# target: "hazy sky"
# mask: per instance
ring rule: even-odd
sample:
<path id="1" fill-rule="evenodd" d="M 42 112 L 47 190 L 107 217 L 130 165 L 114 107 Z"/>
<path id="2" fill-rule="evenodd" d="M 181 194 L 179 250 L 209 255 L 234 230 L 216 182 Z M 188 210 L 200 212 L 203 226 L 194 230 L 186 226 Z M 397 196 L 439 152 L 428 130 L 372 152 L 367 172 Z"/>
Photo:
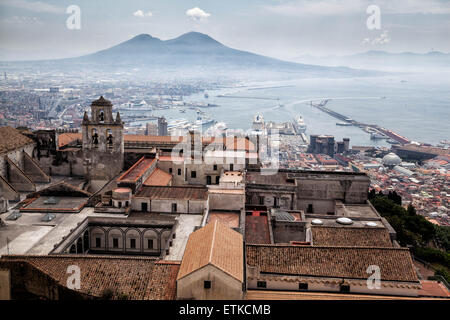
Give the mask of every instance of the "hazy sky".
<path id="1" fill-rule="evenodd" d="M 71 57 L 93 52 L 109 47 L 141 33 L 146 33 L 164 40 L 193 30 L 205 33 L 228 46 L 274 57 L 285 59 L 306 55 L 340 55 L 372 50 L 428 52 L 433 49 L 446 52 L 450 52 L 450 0 L 444 0 L 236 0 L 80 0 L 0 0 L 0 60 L 11 60 Z M 69 5 L 77 5 L 81 10 L 81 30 L 69 30 L 65 24 L 69 16 L 65 11 Z M 370 15 L 366 11 L 369 4 L 380 7 L 381 29 L 368 30 L 366 22 Z"/>

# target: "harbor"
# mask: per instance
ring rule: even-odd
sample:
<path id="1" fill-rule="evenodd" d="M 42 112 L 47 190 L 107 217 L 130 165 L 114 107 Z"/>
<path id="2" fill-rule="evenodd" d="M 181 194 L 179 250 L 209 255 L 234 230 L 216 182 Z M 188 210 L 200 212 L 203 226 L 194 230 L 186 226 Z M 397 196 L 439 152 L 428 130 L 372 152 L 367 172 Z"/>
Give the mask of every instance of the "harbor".
<path id="1" fill-rule="evenodd" d="M 311 107 L 316 108 L 329 115 L 343 122 L 336 123 L 336 125 L 341 126 L 355 126 L 360 128 L 364 131 L 370 134 L 370 138 L 373 140 L 384 139 L 391 144 L 406 144 L 411 143 L 411 140 L 393 131 L 379 126 L 374 124 L 368 124 L 357 121 L 351 118 L 330 109 L 326 107 L 327 103 L 332 99 L 326 99 L 316 103 L 310 102 Z M 386 97 L 382 97 L 383 100 Z"/>

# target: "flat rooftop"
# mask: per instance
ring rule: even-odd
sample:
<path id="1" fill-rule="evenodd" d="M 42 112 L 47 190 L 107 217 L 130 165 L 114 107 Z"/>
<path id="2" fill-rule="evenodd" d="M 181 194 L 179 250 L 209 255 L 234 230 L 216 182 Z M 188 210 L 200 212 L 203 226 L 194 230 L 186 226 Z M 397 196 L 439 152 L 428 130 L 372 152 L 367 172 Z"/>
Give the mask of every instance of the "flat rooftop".
<path id="1" fill-rule="evenodd" d="M 27 204 L 20 208 L 20 212 L 34 212 L 53 213 L 57 212 L 62 213 L 78 213 L 86 204 L 89 198 L 87 197 L 60 197 L 58 196 L 54 197 L 44 196 L 40 196 Z M 52 199 L 56 200 L 55 203 L 45 203 L 48 201 L 54 200 Z"/>
<path id="2" fill-rule="evenodd" d="M 9 246 L 9 254 L 29 254 L 46 255 L 54 249 L 54 245 L 59 244 L 64 236 L 67 236 L 71 230 L 76 228 L 82 221 L 88 217 L 106 217 L 125 218 L 125 215 L 117 214 L 94 213 L 94 208 L 85 208 L 79 213 L 75 214 L 59 213 L 55 213 L 56 217 L 52 220 L 48 222 L 42 222 L 41 220 L 47 213 L 39 213 L 23 212 L 21 217 L 14 221 L 4 219 L 12 212 L 0 214 L 0 218 L 5 222 L 6 226 L 0 228 L 0 255 L 4 255 L 8 253 Z M 8 238 L 8 248 L 6 244 Z"/>
<path id="3" fill-rule="evenodd" d="M 379 218 L 379 216 L 377 212 L 368 204 L 346 204 L 344 205 L 345 209 L 344 212 L 344 216 L 351 218 Z"/>

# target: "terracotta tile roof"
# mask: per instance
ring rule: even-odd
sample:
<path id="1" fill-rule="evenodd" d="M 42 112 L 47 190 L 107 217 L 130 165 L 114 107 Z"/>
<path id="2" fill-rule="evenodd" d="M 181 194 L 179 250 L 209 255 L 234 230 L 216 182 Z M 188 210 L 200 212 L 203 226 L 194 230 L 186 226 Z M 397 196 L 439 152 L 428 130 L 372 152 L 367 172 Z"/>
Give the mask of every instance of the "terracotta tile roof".
<path id="1" fill-rule="evenodd" d="M 384 228 L 362 227 L 358 228 L 354 227 L 336 227 L 314 226 L 311 228 L 312 234 L 312 239 L 313 245 L 320 246 L 346 246 L 369 247 L 392 247 L 392 243 L 388 231 Z"/>
<path id="2" fill-rule="evenodd" d="M 7 126 L 5 127 L 0 127 L 0 154 L 8 152 L 25 146 L 34 142 L 33 140 L 27 137 L 14 128 Z"/>
<path id="3" fill-rule="evenodd" d="M 220 212 L 210 211 L 208 215 L 208 223 L 213 223 L 216 221 L 218 221 L 226 225 L 231 228 L 238 228 L 239 226 L 240 215 L 239 213 L 231 212 Z"/>
<path id="4" fill-rule="evenodd" d="M 138 197 L 147 197 L 151 199 L 172 199 L 195 200 L 207 200 L 207 188 L 203 187 L 185 186 L 143 186 L 135 196 Z"/>
<path id="5" fill-rule="evenodd" d="M 243 238 L 241 234 L 231 229 L 222 223 L 215 221 L 192 233 L 189 237 L 181 264 L 177 279 L 178 280 L 207 265 L 213 265 L 243 283 L 243 271 L 244 267 L 243 263 Z"/>
<path id="6" fill-rule="evenodd" d="M 82 133 L 62 133 L 58 135 L 58 148 L 60 148 L 69 144 L 77 140 L 82 140 Z"/>
<path id="7" fill-rule="evenodd" d="M 156 168 L 152 173 L 146 180 L 144 183 L 145 186 L 168 186 L 170 182 L 172 179 L 172 175 L 159 168 Z"/>
<path id="8" fill-rule="evenodd" d="M 261 273 L 293 275 L 310 276 L 331 277 L 355 279 L 367 279 L 368 275 L 366 271 L 370 265 L 376 265 L 380 267 L 381 275 L 381 280 L 388 281 L 395 281 L 418 282 L 418 280 L 408 248 L 347 247 L 290 246 L 280 245 L 246 245 L 246 251 L 247 265 L 252 266 L 259 267 Z"/>
<path id="9" fill-rule="evenodd" d="M 426 298 L 412 297 L 391 296 L 379 295 L 357 294 L 322 292 L 304 292 L 282 291 L 248 290 L 245 299 L 248 300 L 430 300 Z"/>
<path id="10" fill-rule="evenodd" d="M 171 143 L 176 144 L 182 141 L 182 137 L 178 136 L 163 136 L 145 135 L 129 134 L 125 134 L 124 137 L 124 142 L 127 143 L 137 142 L 158 143 Z"/>
<path id="11" fill-rule="evenodd" d="M 271 244 L 267 215 L 247 215 L 245 218 L 245 231 L 246 229 L 245 235 L 246 243 L 253 244 Z"/>
<path id="12" fill-rule="evenodd" d="M 132 257 L 77 255 L 58 255 L 54 256 L 3 256 L 0 260 L 0 265 L 3 260 L 13 260 L 19 262 L 25 262 L 30 264 L 59 282 L 62 286 L 66 286 L 68 274 L 66 269 L 71 265 L 76 265 L 80 268 L 81 278 L 80 282 L 81 286 L 80 292 L 90 295 L 100 297 L 104 289 L 112 289 L 115 294 L 115 298 L 121 294 L 126 294 L 129 299 L 138 300 L 146 300 L 175 299 L 176 293 L 176 275 L 179 269 L 180 264 L 176 262 L 170 263 L 160 263 L 151 258 L 139 257 Z"/>
<path id="13" fill-rule="evenodd" d="M 218 137 L 206 137 L 202 139 L 202 143 L 205 144 L 222 144 L 226 146 L 226 150 L 236 150 L 255 151 L 255 147 L 253 143 L 248 139 L 244 137 L 228 137 L 224 138 Z"/>
<path id="14" fill-rule="evenodd" d="M 132 166 L 116 180 L 119 182 L 124 181 L 129 181 L 134 182 L 138 180 L 155 162 L 157 160 L 154 158 L 148 158 L 144 156 L 144 157 L 141 158 Z"/>
<path id="15" fill-rule="evenodd" d="M 441 283 L 436 281 L 426 280 L 420 280 L 423 289 L 419 290 L 419 296 L 436 297 L 441 297 L 450 298 L 450 294 L 449 290 L 445 287 L 445 285 Z"/>

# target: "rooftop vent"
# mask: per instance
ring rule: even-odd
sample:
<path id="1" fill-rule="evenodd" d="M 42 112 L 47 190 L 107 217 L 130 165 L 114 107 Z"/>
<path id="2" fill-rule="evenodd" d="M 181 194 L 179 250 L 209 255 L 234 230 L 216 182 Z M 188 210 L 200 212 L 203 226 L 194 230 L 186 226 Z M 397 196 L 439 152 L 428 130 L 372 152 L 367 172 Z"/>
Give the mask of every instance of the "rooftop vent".
<path id="1" fill-rule="evenodd" d="M 341 218 L 336 219 L 336 222 L 340 224 L 346 225 L 350 225 L 354 223 L 353 222 L 351 219 L 345 217 L 341 217 Z"/>
<path id="2" fill-rule="evenodd" d="M 313 219 L 311 222 L 312 225 L 323 225 L 323 221 L 319 219 Z"/>

